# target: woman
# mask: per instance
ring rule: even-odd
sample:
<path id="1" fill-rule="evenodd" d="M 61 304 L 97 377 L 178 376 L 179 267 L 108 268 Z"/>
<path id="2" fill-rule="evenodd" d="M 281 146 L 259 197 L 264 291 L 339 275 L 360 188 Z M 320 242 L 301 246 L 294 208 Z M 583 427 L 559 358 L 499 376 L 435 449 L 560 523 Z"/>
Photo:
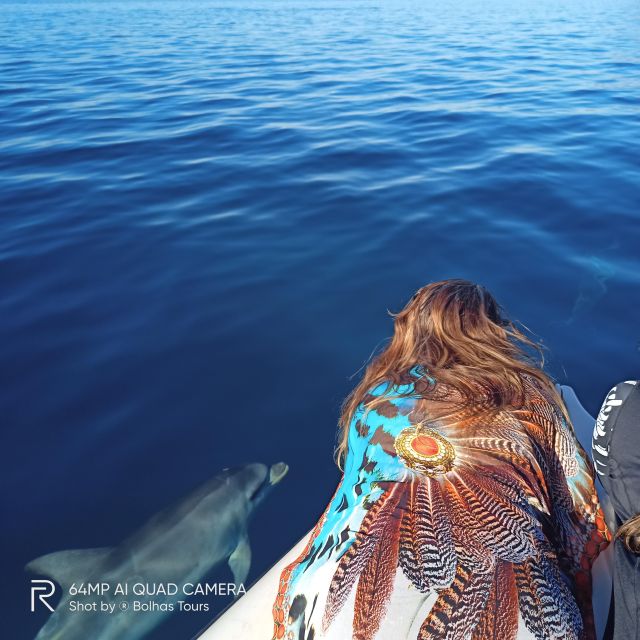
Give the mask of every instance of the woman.
<path id="1" fill-rule="evenodd" d="M 628 381 L 616 385 L 607 395 L 597 418 L 593 436 L 592 448 L 596 471 L 611 501 L 615 514 L 617 530 L 614 548 L 614 569 L 613 573 L 614 601 L 613 632 L 609 628 L 607 636 L 619 640 L 637 640 L 640 636 L 640 381 Z"/>
<path id="2" fill-rule="evenodd" d="M 591 466 L 574 435 L 564 407 L 551 381 L 526 353 L 536 346 L 503 316 L 497 302 L 484 288 L 462 280 L 449 280 L 424 286 L 395 318 L 395 333 L 388 347 L 368 366 L 362 381 L 345 401 L 341 418 L 342 432 L 338 453 L 344 473 L 337 490 L 297 560 L 283 570 L 273 610 L 275 639 L 315 640 L 483 639 L 593 639 L 590 566 L 608 536 L 594 489 Z"/>

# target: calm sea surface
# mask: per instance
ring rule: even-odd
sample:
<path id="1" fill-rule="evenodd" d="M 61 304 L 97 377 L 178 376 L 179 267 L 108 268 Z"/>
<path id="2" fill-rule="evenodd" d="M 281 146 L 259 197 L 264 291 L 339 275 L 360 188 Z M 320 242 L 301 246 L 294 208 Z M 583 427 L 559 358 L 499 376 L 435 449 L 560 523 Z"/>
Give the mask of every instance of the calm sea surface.
<path id="1" fill-rule="evenodd" d="M 268 500 L 252 525 L 255 579 L 312 525 L 338 482 L 332 454 L 339 403 L 355 382 L 351 377 L 391 333 L 392 318 L 417 287 L 435 279 L 455 276 L 478 280 L 492 289 L 507 309 L 546 341 L 552 373 L 572 385 L 593 413 L 611 384 L 640 374 L 640 6 L 636 0 L 436 2 L 304 0 L 132 2 L 0 2 L 0 417 L 2 428 L 2 625 L 4 638 L 31 639 L 47 616 L 29 613 L 25 562 L 51 550 L 116 544 L 157 511 L 224 467 L 247 461 L 289 462 L 290 475 Z M 210 618 L 182 615 L 157 630 L 149 638 L 186 638 Z"/>

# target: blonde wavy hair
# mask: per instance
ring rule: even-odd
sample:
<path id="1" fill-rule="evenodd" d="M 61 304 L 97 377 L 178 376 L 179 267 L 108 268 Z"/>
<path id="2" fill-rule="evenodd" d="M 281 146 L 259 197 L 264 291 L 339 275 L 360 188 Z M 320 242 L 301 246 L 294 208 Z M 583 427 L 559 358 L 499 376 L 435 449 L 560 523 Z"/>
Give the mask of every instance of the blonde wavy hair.
<path id="1" fill-rule="evenodd" d="M 507 317 L 493 296 L 482 286 L 460 279 L 450 279 L 429 284 L 419 289 L 399 313 L 389 313 L 394 319 L 394 333 L 387 347 L 369 363 L 361 380 L 343 402 L 339 423 L 340 433 L 336 454 L 337 463 L 341 468 L 347 449 L 349 426 L 356 409 L 371 388 L 382 382 L 402 383 L 402 376 L 415 365 L 422 365 L 436 381 L 433 388 L 440 385 L 458 392 L 465 405 L 497 410 L 511 406 L 522 406 L 525 402 L 525 375 L 537 380 L 557 401 L 567 420 L 566 409 L 550 378 L 541 370 L 544 363 L 542 345 L 530 338 Z M 368 397 L 365 404 L 368 409 L 376 405 L 376 400 Z"/>
<path id="2" fill-rule="evenodd" d="M 640 554 L 640 513 L 634 517 L 628 520 L 621 525 L 616 532 L 616 536 L 621 539 L 624 545 L 633 553 Z"/>

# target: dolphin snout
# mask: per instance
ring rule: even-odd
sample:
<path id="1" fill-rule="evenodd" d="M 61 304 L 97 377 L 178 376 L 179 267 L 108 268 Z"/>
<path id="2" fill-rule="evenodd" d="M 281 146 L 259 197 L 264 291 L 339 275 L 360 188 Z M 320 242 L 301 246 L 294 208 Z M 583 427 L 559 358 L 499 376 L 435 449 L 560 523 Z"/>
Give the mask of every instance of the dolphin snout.
<path id="1" fill-rule="evenodd" d="M 287 473 L 289 468 L 287 464 L 283 462 L 279 462 L 271 466 L 269 472 L 269 481 L 271 485 L 277 484 Z"/>

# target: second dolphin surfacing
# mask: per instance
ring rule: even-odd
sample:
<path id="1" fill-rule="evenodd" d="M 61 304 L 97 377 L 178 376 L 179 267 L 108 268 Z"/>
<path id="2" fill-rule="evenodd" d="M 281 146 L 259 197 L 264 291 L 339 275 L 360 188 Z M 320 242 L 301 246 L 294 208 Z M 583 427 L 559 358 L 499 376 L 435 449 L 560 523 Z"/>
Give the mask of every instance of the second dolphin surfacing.
<path id="1" fill-rule="evenodd" d="M 29 572 L 50 577 L 62 587 L 62 597 L 55 611 L 37 635 L 35 640 L 138 640 L 170 614 L 171 608 L 160 606 L 151 611 L 133 611 L 132 600 L 152 600 L 159 605 L 172 605 L 186 598 L 181 587 L 186 583 L 196 583 L 216 565 L 227 559 L 237 585 L 243 584 L 248 575 L 251 559 L 247 530 L 248 518 L 273 485 L 279 482 L 289 470 L 286 464 L 278 463 L 270 467 L 263 464 L 251 464 L 235 469 L 227 469 L 200 487 L 177 504 L 156 514 L 136 532 L 117 547 L 62 551 L 48 554 L 30 562 L 26 568 Z M 129 584 L 129 589 L 136 583 L 156 585 L 174 583 L 180 587 L 175 594 L 157 594 L 148 598 L 115 594 L 115 585 Z M 111 586 L 106 595 L 71 595 L 70 586 L 74 585 L 105 583 Z M 115 605 L 112 613 L 101 611 L 71 611 L 71 601 L 89 602 L 97 600 Z"/>

